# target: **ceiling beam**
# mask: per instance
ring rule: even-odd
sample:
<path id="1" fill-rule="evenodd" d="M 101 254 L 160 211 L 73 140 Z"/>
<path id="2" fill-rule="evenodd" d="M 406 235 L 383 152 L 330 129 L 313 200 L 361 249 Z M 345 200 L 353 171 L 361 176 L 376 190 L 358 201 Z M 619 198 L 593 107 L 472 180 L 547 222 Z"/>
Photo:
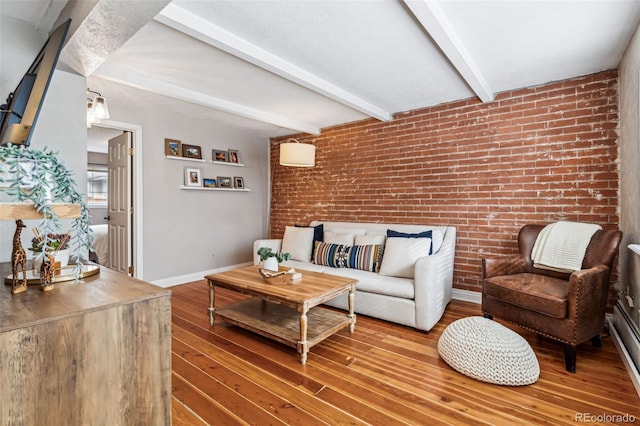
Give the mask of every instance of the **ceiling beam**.
<path id="1" fill-rule="evenodd" d="M 58 17 L 65 6 L 66 1 L 49 1 L 41 10 L 35 20 L 35 29 L 49 33 L 53 29 Z"/>
<path id="2" fill-rule="evenodd" d="M 422 26 L 429 34 L 466 82 L 476 94 L 483 102 L 489 102 L 493 100 L 495 95 L 471 56 L 466 49 L 453 27 L 436 1 L 428 0 L 403 0 Z"/>
<path id="3" fill-rule="evenodd" d="M 300 132 L 317 135 L 321 133 L 318 127 L 264 111 L 203 94 L 202 92 L 187 89 L 131 70 L 105 63 L 92 75 L 96 77 L 128 86 L 166 96 L 187 102 L 222 111 L 239 116 Z"/>
<path id="4" fill-rule="evenodd" d="M 84 76 L 88 77 L 116 51 L 158 13 L 170 0 L 129 1 L 109 0 L 84 0 L 82 1 L 69 1 L 58 17 L 58 25 L 68 19 L 72 19 L 67 42 L 61 53 L 59 61 L 59 67 L 64 70 L 70 70 Z"/>
<path id="5" fill-rule="evenodd" d="M 365 114 L 383 121 L 388 121 L 392 119 L 391 113 L 358 97 L 353 94 L 263 49 L 171 3 L 156 16 L 155 20 L 174 29 L 251 63 L 297 84 Z"/>

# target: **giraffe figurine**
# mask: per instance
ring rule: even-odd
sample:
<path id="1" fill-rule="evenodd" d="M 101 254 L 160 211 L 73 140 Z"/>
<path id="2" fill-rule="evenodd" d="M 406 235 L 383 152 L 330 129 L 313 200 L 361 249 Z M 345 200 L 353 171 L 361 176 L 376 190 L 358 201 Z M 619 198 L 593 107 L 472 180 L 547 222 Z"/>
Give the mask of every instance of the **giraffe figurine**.
<path id="1" fill-rule="evenodd" d="M 16 230 L 14 234 L 13 240 L 12 263 L 13 280 L 12 285 L 12 293 L 17 294 L 27 290 L 26 265 L 26 253 L 21 243 L 21 236 L 22 228 L 26 227 L 22 220 L 16 220 Z M 21 280 L 18 279 L 18 269 L 19 265 L 21 270 L 22 276 Z"/>
<path id="2" fill-rule="evenodd" d="M 43 253 L 43 260 L 40 269 L 40 274 L 41 290 L 46 291 L 50 290 L 54 287 L 52 282 L 54 274 L 54 265 L 55 259 L 53 255 L 47 253 Z"/>

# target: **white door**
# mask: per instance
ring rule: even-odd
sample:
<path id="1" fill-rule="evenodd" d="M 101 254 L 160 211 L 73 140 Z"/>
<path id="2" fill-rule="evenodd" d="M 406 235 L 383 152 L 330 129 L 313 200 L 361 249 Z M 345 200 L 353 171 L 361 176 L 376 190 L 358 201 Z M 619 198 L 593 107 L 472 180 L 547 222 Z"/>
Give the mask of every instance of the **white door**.
<path id="1" fill-rule="evenodd" d="M 120 272 L 127 274 L 132 274 L 131 242 L 132 210 L 131 183 L 131 132 L 124 132 L 123 134 L 108 141 L 108 227 L 109 249 L 109 267 Z"/>

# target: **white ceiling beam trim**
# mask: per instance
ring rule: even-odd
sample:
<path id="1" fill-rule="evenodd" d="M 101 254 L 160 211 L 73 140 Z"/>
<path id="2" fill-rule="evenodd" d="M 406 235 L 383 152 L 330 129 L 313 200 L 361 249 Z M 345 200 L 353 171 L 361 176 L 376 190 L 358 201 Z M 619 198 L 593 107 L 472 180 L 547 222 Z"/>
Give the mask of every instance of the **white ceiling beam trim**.
<path id="1" fill-rule="evenodd" d="M 239 116 L 289 129 L 299 132 L 317 135 L 321 133 L 318 127 L 281 116 L 207 95 L 200 92 L 191 90 L 129 70 L 107 64 L 103 65 L 93 76 L 121 84 L 191 103 L 222 111 Z"/>
<path id="2" fill-rule="evenodd" d="M 484 102 L 489 102 L 493 100 L 495 95 L 476 64 L 457 35 L 453 27 L 436 1 L 428 0 L 404 0 L 405 3 L 423 27 L 430 35 L 467 83 L 480 99 Z"/>
<path id="3" fill-rule="evenodd" d="M 392 114 L 384 109 L 372 104 L 345 90 L 287 61 L 177 6 L 169 3 L 154 19 L 161 23 L 244 60 L 333 100 L 382 121 L 388 121 L 392 119 Z"/>
<path id="4" fill-rule="evenodd" d="M 60 63 L 69 69 L 86 77 L 90 76 L 102 64 L 160 11 L 170 0 L 136 1 L 97 0 L 69 2 L 60 14 L 60 18 L 72 18 L 72 23 L 67 42 L 60 56 Z"/>

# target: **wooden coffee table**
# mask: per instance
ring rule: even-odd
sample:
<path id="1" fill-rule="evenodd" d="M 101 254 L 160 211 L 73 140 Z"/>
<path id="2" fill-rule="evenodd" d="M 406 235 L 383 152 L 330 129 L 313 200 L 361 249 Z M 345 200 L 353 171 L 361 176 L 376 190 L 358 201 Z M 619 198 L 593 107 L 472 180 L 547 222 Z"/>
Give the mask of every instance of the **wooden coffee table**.
<path id="1" fill-rule="evenodd" d="M 249 266 L 206 276 L 209 286 L 209 313 L 210 323 L 213 327 L 216 317 L 261 335 L 297 349 L 302 364 L 306 363 L 308 351 L 311 347 L 345 327 L 349 325 L 349 331 L 353 334 L 356 321 L 354 310 L 356 280 L 348 278 L 307 271 L 297 271 L 302 273 L 302 278 L 287 284 L 267 284 L 260 275 L 257 266 Z M 215 287 L 222 287 L 254 297 L 215 309 Z M 344 293 L 348 293 L 349 314 L 339 312 L 317 306 Z"/>

